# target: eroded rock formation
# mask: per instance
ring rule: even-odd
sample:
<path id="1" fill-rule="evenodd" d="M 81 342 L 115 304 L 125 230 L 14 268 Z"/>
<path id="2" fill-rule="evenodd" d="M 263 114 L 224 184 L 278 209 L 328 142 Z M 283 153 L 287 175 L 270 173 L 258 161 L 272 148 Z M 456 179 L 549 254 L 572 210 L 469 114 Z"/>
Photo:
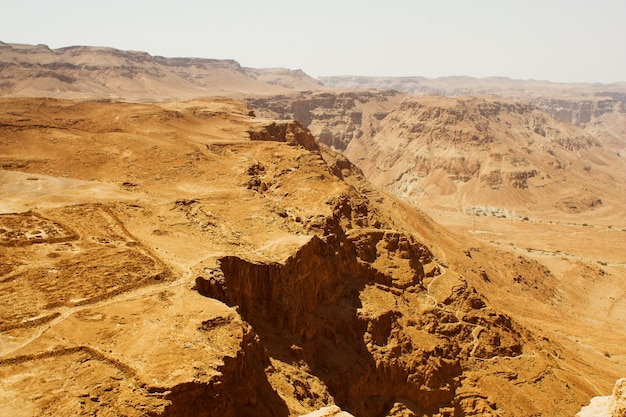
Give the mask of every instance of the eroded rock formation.
<path id="1" fill-rule="evenodd" d="M 251 140 L 256 141 L 266 141 L 285 142 L 291 145 L 299 145 L 308 150 L 317 150 L 318 146 L 315 138 L 311 135 L 310 131 L 303 126 L 297 121 L 292 121 L 288 122 L 272 122 L 254 130 L 248 132 Z"/>
<path id="2" fill-rule="evenodd" d="M 626 96 L 621 95 L 621 100 L 608 98 L 598 98 L 589 100 L 563 99 L 535 99 L 534 104 L 540 109 L 552 115 L 560 120 L 570 123 L 583 128 L 593 121 L 599 121 L 603 115 L 615 112 L 625 113 L 626 112 L 623 108 Z"/>
<path id="3" fill-rule="evenodd" d="M 400 102 L 402 95 L 394 91 L 377 92 L 373 91 L 351 92 L 319 92 L 307 94 L 282 95 L 269 98 L 260 97 L 247 99 L 248 106 L 263 114 L 281 119 L 297 120 L 309 129 L 319 142 L 340 151 L 344 151 L 350 142 L 368 134 L 377 122 L 386 116 L 387 112 Z"/>
<path id="4" fill-rule="evenodd" d="M 596 397 L 592 398 L 590 404 L 582 408 L 580 412 L 576 414 L 576 417 L 622 417 L 626 416 L 626 378 L 623 378 L 617 381 L 611 395 L 602 397 Z"/>
<path id="5" fill-rule="evenodd" d="M 523 338 L 511 319 L 492 310 L 463 277 L 439 265 L 429 250 L 409 235 L 388 229 L 391 224 L 369 213 L 368 205 L 345 198 L 331 202 L 335 216 L 328 218 L 321 235 L 313 235 L 307 243 L 283 263 L 264 264 L 235 257 L 225 257 L 220 260 L 220 278 L 197 277 L 197 288 L 205 295 L 219 298 L 230 305 L 236 305 L 244 318 L 257 329 L 272 355 L 290 363 L 298 363 L 326 384 L 338 405 L 356 416 L 389 415 L 393 407 L 402 404 L 417 413 L 432 415 L 439 413 L 470 413 L 478 403 L 496 413 L 496 406 L 479 398 L 472 402 L 469 396 L 457 397 L 468 362 L 498 358 L 514 358 L 523 354 Z"/>
<path id="6" fill-rule="evenodd" d="M 340 151 L 361 168 L 365 176 L 375 184 L 418 205 L 458 210 L 460 200 L 462 212 L 472 205 L 486 205 L 503 206 L 510 210 L 523 211 L 526 201 L 533 201 L 535 211 L 567 213 L 572 212 L 562 201 L 579 198 L 573 194 L 581 183 L 589 184 L 586 198 L 603 201 L 607 210 L 619 204 L 620 197 L 611 191 L 616 187 L 598 185 L 614 183 L 615 176 L 604 168 L 616 164 L 623 141 L 596 134 L 601 125 L 590 123 L 587 132 L 549 115 L 550 100 L 539 103 L 540 107 L 527 101 L 512 101 L 490 97 L 473 98 L 411 97 L 393 91 L 385 92 L 360 91 L 356 92 L 325 92 L 268 98 L 249 99 L 249 104 L 257 113 L 297 119 L 310 128 L 318 141 Z M 610 132 L 620 135 L 620 102 L 610 99 L 594 117 L 613 117 Z M 578 212 L 596 210 L 600 205 L 577 205 Z M 600 99 L 588 102 L 600 106 Z"/>
<path id="7" fill-rule="evenodd" d="M 505 291 L 515 304 L 553 311 L 557 290 L 550 270 L 520 255 L 498 251 L 444 229 L 409 204 L 371 186 L 351 162 L 324 146 L 314 146 L 309 133 L 297 123 L 283 124 L 252 116 L 242 103 L 227 99 L 153 104 L 77 102 L 42 99 L 5 99 L 0 107 L 1 155 L 0 258 L 10 260 L 0 265 L 0 317 L 4 326 L 0 330 L 0 411 L 8 415 L 251 416 L 296 416 L 335 405 L 358 417 L 574 414 L 593 392 L 592 385 L 570 369 L 577 363 L 559 344 L 543 338 L 543 329 L 524 326 L 495 303 Z"/>

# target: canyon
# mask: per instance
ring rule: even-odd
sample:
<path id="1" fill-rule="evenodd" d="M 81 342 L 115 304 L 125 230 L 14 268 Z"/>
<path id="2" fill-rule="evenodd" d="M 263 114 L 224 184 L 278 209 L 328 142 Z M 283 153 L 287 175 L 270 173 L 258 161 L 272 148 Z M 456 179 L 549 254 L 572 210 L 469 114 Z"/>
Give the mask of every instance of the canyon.
<path id="1" fill-rule="evenodd" d="M 244 68 L 234 61 L 158 57 L 110 48 L 72 47 L 54 51 L 44 46 L 0 44 L 0 308 L 0 415 L 255 416 L 342 415 L 365 416 L 573 416 L 595 396 L 606 396 L 626 373 L 626 310 L 624 196 L 625 115 L 619 86 L 514 98 L 508 91 L 420 96 L 400 90 L 337 88 L 324 79 L 314 80 L 301 71 Z M 602 94 L 583 98 L 580 91 Z"/>
<path id="2" fill-rule="evenodd" d="M 594 216 L 619 222 L 624 201 L 622 189 L 624 144 L 624 135 L 609 136 L 609 124 L 602 124 L 602 118 L 619 120 L 618 125 L 625 125 L 626 113 L 619 102 L 596 114 L 593 120 L 585 117 L 588 128 L 583 129 L 548 114 L 532 103 L 515 101 L 488 96 L 469 97 L 407 96 L 392 92 L 326 92 L 253 98 L 247 103 L 257 113 L 278 118 L 301 120 L 321 142 L 341 152 L 362 169 L 366 177 L 375 184 L 422 207 L 465 211 L 488 206 L 503 207 L 522 216 L 540 215 L 545 218 L 567 218 L 568 214 L 594 211 Z"/>

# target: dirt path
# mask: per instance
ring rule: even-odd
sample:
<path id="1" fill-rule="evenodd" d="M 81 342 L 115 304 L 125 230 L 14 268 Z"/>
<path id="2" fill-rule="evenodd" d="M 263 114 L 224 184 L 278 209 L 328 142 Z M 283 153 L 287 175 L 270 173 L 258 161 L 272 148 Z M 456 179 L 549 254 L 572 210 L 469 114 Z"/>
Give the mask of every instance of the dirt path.
<path id="1" fill-rule="evenodd" d="M 92 309 L 136 299 L 158 293 L 172 287 L 179 286 L 188 281 L 189 277 L 185 277 L 169 282 L 156 284 L 143 287 L 123 293 L 117 296 L 91 304 L 81 305 L 62 308 L 59 316 L 44 325 L 33 335 L 19 344 L 10 348 L 0 351 L 0 358 L 6 357 L 22 349 L 40 338 L 50 329 L 66 320 L 74 314 L 85 310 Z"/>

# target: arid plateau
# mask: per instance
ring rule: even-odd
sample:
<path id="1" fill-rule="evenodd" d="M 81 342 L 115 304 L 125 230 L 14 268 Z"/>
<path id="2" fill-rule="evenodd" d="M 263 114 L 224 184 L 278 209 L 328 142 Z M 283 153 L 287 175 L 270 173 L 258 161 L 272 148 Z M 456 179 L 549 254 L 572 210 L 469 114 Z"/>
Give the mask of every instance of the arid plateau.
<path id="1" fill-rule="evenodd" d="M 153 57 L 146 53 L 89 47 L 51 48 L 0 43 L 0 416 L 354 416 L 358 417 L 569 416 L 624 416 L 626 371 L 626 85 L 545 84 L 504 79 L 376 79 L 341 77 L 315 80 L 301 71 L 244 68 L 234 61 Z"/>

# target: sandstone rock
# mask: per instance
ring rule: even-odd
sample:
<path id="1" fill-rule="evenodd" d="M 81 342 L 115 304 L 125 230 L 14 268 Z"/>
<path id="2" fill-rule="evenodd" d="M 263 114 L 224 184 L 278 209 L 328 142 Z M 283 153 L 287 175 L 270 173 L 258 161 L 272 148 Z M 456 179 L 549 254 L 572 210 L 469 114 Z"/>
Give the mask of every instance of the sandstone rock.
<path id="1" fill-rule="evenodd" d="M 618 137 L 601 141 L 587 132 L 554 118 L 531 103 L 486 97 L 476 98 L 412 97 L 366 91 L 325 93 L 249 99 L 248 105 L 258 113 L 297 119 L 310 128 L 318 141 L 342 152 L 361 169 L 366 177 L 377 185 L 420 206 L 458 210 L 458 201 L 463 201 L 465 206 L 460 210 L 467 210 L 469 206 L 490 204 L 518 211 L 526 208 L 525 201 L 533 201 L 538 210 L 553 211 L 564 190 L 591 186 L 603 202 L 619 205 L 621 201 L 615 175 L 606 166 L 624 165 L 615 159 L 623 146 Z M 618 117 L 608 126 L 611 132 L 620 132 L 619 112 L 604 104 L 598 117 Z M 601 143 L 614 143 L 606 149 Z"/>
<path id="2" fill-rule="evenodd" d="M 293 121 L 291 122 L 272 122 L 254 130 L 248 132 L 251 140 L 256 141 L 268 141 L 285 142 L 292 145 L 300 145 L 309 150 L 314 150 L 318 149 L 317 143 L 309 130 L 305 128 L 297 121 Z"/>
<path id="3" fill-rule="evenodd" d="M 536 106 L 561 120 L 571 123 L 584 128 L 591 122 L 599 119 L 605 114 L 620 110 L 623 102 L 616 99 L 598 98 L 590 100 L 560 99 L 538 98 L 533 101 Z"/>
<path id="4" fill-rule="evenodd" d="M 350 413 L 343 411 L 337 406 L 327 406 L 320 409 L 307 414 L 302 415 L 299 417 L 354 417 Z"/>
<path id="5" fill-rule="evenodd" d="M 389 110 L 400 102 L 401 96 L 396 92 L 391 91 L 381 92 L 322 92 L 309 94 L 285 95 L 270 98 L 249 98 L 246 103 L 258 113 L 283 119 L 295 119 L 310 129 L 319 142 L 337 150 L 344 151 L 350 142 L 371 131 L 388 112 L 380 110 Z"/>
<path id="6" fill-rule="evenodd" d="M 20 99 L 3 99 L 0 123 L 3 150 L 0 209 L 0 258 L 11 260 L 0 265 L 0 339 L 0 413 L 12 415 L 223 415 L 279 416 L 300 415 L 334 404 L 360 417 L 392 416 L 572 414 L 589 388 L 569 389 L 582 379 L 554 367 L 557 355 L 563 366 L 573 366 L 577 358 L 563 357 L 560 342 L 542 343 L 543 328 L 527 328 L 496 305 L 499 286 L 518 295 L 523 304 L 540 303 L 551 310 L 554 292 L 549 292 L 550 271 L 522 258 L 472 242 L 439 226 L 409 204 L 371 186 L 353 165 L 326 147 L 312 147 L 306 129 L 251 117 L 240 102 L 226 99 L 154 104 Z M 358 98 L 345 97 L 345 107 L 358 108 Z"/>
<path id="7" fill-rule="evenodd" d="M 582 407 L 581 411 L 575 415 L 578 417 L 626 417 L 626 378 L 622 378 L 617 381 L 612 393 L 610 396 L 602 396 L 592 398 L 589 405 Z"/>
<path id="8" fill-rule="evenodd" d="M 611 400 L 609 406 L 613 417 L 626 417 L 626 378 L 621 378 L 623 379 L 618 380 L 615 386 L 611 396 Z"/>

